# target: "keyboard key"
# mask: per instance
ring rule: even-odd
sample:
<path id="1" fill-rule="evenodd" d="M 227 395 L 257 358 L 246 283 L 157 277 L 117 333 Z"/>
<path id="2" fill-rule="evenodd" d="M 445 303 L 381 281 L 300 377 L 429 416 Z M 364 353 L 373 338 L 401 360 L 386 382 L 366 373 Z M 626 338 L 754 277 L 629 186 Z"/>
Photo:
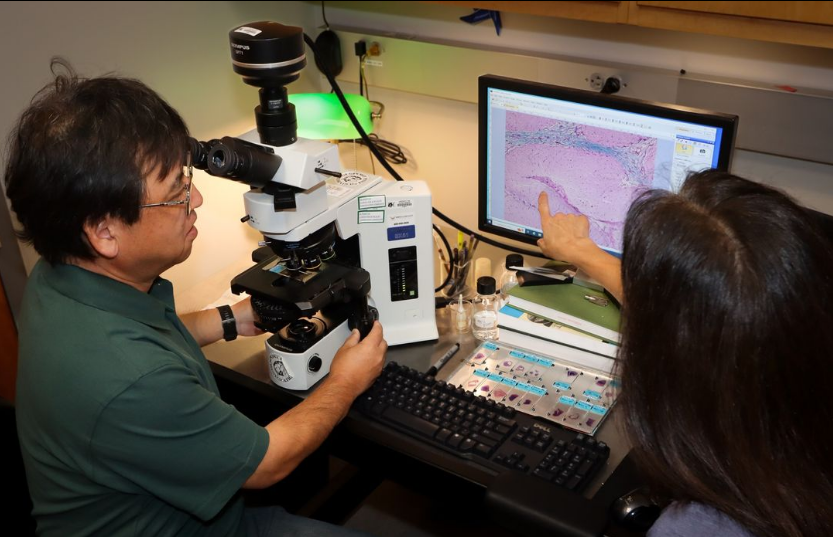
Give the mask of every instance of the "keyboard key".
<path id="1" fill-rule="evenodd" d="M 482 443 L 478 443 L 474 449 L 474 453 L 483 457 L 487 457 L 492 453 L 492 448 L 486 444 Z M 497 457 L 495 457 L 496 462 L 502 462 L 497 460 Z M 502 461 L 502 456 L 501 459 Z"/>
<path id="2" fill-rule="evenodd" d="M 589 460 L 585 460 L 579 467 L 576 472 L 577 475 L 582 476 L 587 475 L 590 470 L 593 466 L 593 461 Z"/>
<path id="3" fill-rule="evenodd" d="M 504 436 L 493 431 L 488 429 L 483 429 L 480 434 L 485 437 L 496 441 L 500 441 L 503 440 Z"/>
<path id="4" fill-rule="evenodd" d="M 554 476 L 555 475 L 545 470 L 539 468 L 532 473 L 538 477 L 539 477 L 548 481 L 552 480 Z"/>
<path id="5" fill-rule="evenodd" d="M 575 490 L 577 486 L 578 486 L 582 479 L 581 476 L 574 476 L 567 481 L 566 487 L 570 490 Z"/>
<path id="6" fill-rule="evenodd" d="M 507 417 L 503 416 L 497 416 L 496 420 L 499 424 L 507 427 L 511 429 L 512 428 L 516 425 L 516 421 Z"/>
<path id="7" fill-rule="evenodd" d="M 455 433 L 450 436 L 446 442 L 449 446 L 453 448 L 457 448 L 460 445 L 464 438 L 459 434 Z"/>

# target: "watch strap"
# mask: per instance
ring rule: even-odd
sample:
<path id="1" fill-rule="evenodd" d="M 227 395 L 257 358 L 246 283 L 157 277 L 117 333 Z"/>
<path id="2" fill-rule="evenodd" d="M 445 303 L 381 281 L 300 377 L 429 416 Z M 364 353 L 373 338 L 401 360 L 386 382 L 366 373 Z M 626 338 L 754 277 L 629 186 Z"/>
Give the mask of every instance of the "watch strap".
<path id="1" fill-rule="evenodd" d="M 223 337 L 225 341 L 231 341 L 236 339 L 238 334 L 237 332 L 236 321 L 233 313 L 229 305 L 223 305 L 216 308 L 220 313 L 223 331 Z"/>

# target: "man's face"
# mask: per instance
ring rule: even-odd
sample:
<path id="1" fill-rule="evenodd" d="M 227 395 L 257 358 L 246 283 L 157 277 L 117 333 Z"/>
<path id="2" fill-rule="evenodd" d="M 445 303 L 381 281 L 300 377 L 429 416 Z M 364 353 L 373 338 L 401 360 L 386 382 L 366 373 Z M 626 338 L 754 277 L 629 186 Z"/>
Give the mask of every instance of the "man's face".
<path id="1" fill-rule="evenodd" d="M 197 187 L 192 185 L 190 197 L 191 214 L 187 216 L 185 204 L 142 208 L 139 220 L 128 228 L 126 240 L 120 243 L 119 257 L 133 273 L 140 276 L 154 278 L 169 268 L 187 259 L 191 252 L 192 244 L 198 233 L 195 223 L 197 216 L 195 209 L 201 206 L 203 199 Z M 181 167 L 177 167 L 161 181 L 157 180 L 159 171 L 155 170 L 146 176 L 146 203 L 154 203 L 183 200 L 186 196 L 185 186 L 191 181 L 184 174 Z"/>

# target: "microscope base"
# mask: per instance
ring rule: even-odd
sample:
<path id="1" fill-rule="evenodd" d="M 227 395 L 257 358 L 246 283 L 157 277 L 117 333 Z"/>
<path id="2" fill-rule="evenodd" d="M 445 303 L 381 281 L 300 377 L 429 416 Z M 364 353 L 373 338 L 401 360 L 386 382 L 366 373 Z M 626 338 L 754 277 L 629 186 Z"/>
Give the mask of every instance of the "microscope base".
<path id="1" fill-rule="evenodd" d="M 351 332 L 346 319 L 303 353 L 293 353 L 277 348 L 278 342 L 275 334 L 266 341 L 266 353 L 268 361 L 270 377 L 273 383 L 280 387 L 291 390 L 307 390 L 328 374 L 334 356 L 349 336 Z"/>

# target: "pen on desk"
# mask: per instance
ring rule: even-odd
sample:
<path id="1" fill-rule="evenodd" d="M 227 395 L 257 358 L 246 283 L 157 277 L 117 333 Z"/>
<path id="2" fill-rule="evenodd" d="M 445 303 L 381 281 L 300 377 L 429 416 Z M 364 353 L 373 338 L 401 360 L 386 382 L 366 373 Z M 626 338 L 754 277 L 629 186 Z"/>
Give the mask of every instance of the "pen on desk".
<path id="1" fill-rule="evenodd" d="M 460 343 L 455 343 L 427 372 L 426 374 L 430 376 L 435 376 L 440 369 L 456 354 L 460 347 Z"/>

